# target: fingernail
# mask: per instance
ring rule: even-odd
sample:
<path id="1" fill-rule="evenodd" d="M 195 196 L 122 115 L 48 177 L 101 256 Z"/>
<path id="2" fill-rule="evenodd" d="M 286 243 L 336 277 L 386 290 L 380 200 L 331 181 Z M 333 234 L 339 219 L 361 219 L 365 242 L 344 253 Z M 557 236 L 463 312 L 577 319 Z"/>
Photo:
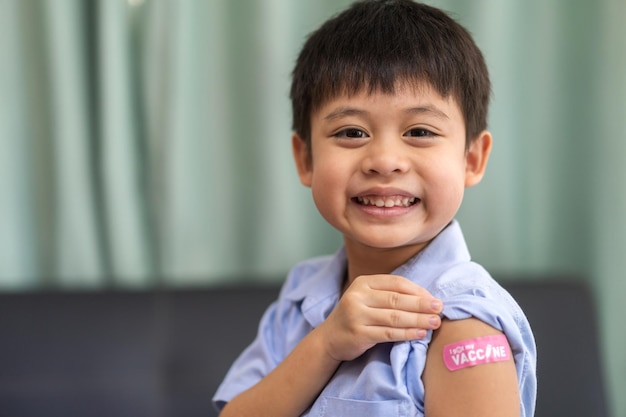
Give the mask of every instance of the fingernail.
<path id="1" fill-rule="evenodd" d="M 439 326 L 440 322 L 440 320 L 439 316 L 431 316 L 429 319 L 429 323 L 433 326 Z"/>
<path id="2" fill-rule="evenodd" d="M 441 301 L 437 300 L 433 300 L 431 303 L 431 308 L 437 312 L 438 312 L 442 309 L 442 305 Z"/>

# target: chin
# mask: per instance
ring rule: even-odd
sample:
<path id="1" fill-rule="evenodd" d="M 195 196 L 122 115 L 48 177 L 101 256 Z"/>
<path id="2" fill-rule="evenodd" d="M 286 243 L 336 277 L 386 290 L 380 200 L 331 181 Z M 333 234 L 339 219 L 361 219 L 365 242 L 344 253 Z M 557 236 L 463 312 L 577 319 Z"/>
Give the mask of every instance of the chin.
<path id="1" fill-rule="evenodd" d="M 430 240 L 430 239 L 422 241 L 423 240 L 403 239 L 391 238 L 393 239 L 351 239 L 356 242 L 362 245 L 374 249 L 386 250 L 399 249 L 406 249 L 412 247 L 420 248 L 426 245 Z"/>

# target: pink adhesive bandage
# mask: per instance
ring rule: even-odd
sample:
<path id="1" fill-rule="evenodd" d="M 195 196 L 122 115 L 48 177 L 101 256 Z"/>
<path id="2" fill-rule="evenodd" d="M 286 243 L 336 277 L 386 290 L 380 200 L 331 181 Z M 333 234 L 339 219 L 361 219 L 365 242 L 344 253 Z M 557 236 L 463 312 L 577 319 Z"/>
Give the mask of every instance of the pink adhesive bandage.
<path id="1" fill-rule="evenodd" d="M 472 366 L 496 362 L 505 361 L 510 358 L 510 348 L 507 339 L 504 335 L 491 335 L 462 341 L 444 346 L 443 353 L 443 359 L 446 366 L 450 371 L 454 371 Z"/>

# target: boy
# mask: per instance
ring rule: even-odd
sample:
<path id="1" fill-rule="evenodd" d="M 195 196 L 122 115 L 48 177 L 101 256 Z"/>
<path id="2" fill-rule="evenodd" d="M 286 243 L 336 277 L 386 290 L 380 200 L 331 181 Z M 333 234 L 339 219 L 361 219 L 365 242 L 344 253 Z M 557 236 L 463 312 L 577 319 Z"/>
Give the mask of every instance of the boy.
<path id="1" fill-rule="evenodd" d="M 499 416 L 533 416 L 535 396 L 535 345 L 528 322 L 515 301 L 479 266 L 471 261 L 455 216 L 466 188 L 481 181 L 491 149 L 491 135 L 486 129 L 490 84 L 484 58 L 466 30 L 439 10 L 407 0 L 361 1 L 321 26 L 305 43 L 294 69 L 291 93 L 294 120 L 293 153 L 301 183 L 311 188 L 315 205 L 326 220 L 344 235 L 344 246 L 333 256 L 309 260 L 292 269 L 278 299 L 263 316 L 257 338 L 232 367 L 213 399 L 224 416 Z"/>

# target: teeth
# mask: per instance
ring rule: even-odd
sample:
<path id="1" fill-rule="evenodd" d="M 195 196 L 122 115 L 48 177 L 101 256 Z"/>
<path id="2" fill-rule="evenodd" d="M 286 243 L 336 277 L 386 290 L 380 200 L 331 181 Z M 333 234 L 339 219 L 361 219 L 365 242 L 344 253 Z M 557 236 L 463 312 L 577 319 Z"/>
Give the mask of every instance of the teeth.
<path id="1" fill-rule="evenodd" d="M 362 197 L 357 197 L 357 201 L 362 205 L 371 206 L 390 208 L 398 206 L 404 207 L 408 207 L 415 203 L 416 199 L 415 197 L 405 197 L 397 196 L 383 197 L 379 196 L 375 197 L 369 197 L 366 196 Z"/>

